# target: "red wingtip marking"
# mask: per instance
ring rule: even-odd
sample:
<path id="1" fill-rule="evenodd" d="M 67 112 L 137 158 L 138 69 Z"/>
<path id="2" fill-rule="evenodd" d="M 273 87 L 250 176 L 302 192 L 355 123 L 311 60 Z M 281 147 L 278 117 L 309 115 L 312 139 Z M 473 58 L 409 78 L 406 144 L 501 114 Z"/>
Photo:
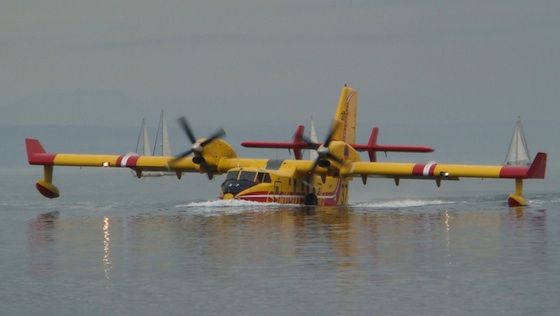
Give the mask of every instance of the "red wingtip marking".
<path id="1" fill-rule="evenodd" d="M 33 154 L 42 153 L 46 153 L 45 149 L 43 147 L 40 142 L 36 139 L 31 139 L 27 138 L 29 139 L 25 139 L 27 151 L 28 155 Z"/>
<path id="2" fill-rule="evenodd" d="M 28 159 L 29 164 L 50 165 L 53 163 L 55 154 L 47 154 L 45 150 L 41 144 L 37 139 L 25 139 Z"/>
<path id="3" fill-rule="evenodd" d="M 546 171 L 547 155 L 546 153 L 538 152 L 530 167 L 527 174 L 527 178 L 531 178 L 544 179 Z"/>

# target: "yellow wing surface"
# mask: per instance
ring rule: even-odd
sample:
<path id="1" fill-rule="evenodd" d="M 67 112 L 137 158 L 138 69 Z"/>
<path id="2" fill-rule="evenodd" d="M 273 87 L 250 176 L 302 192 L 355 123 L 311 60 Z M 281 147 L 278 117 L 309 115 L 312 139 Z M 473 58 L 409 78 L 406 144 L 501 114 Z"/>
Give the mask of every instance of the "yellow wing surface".
<path id="1" fill-rule="evenodd" d="M 515 179 L 519 178 L 523 179 L 532 178 L 544 178 L 546 162 L 547 157 L 545 153 L 538 153 L 531 166 L 508 166 L 486 165 L 439 164 L 434 162 L 424 163 L 397 163 L 375 162 L 356 162 L 352 163 L 341 171 L 341 176 L 355 176 L 400 178 L 413 179 L 440 179 L 444 180 L 448 179 L 453 180 L 463 177 L 482 178 L 511 178 Z"/>
<path id="2" fill-rule="evenodd" d="M 174 157 L 158 156 L 141 156 L 136 154 L 114 155 L 92 154 L 85 154 L 47 153 L 39 141 L 35 139 L 26 139 L 26 144 L 29 164 L 33 165 L 60 166 L 104 167 L 116 167 L 141 168 L 145 170 L 157 170 L 166 171 L 171 169 L 189 172 L 199 171 L 198 165 L 194 164 L 191 159 L 178 160 L 172 164 L 172 169 L 169 163 Z"/>

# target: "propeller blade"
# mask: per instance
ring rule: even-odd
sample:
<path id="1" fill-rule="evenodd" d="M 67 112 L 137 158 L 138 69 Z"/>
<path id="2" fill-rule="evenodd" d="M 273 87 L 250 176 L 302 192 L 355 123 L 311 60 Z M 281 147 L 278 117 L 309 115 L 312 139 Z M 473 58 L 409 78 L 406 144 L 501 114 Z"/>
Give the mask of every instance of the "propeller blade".
<path id="1" fill-rule="evenodd" d="M 204 159 L 204 158 L 200 156 L 202 159 L 202 161 L 200 163 L 201 167 L 201 171 L 205 173 L 210 181 L 211 180 L 213 179 L 213 172 L 209 171 L 209 169 L 208 165 Z"/>
<path id="2" fill-rule="evenodd" d="M 200 146 L 203 147 L 214 140 L 218 138 L 221 138 L 225 136 L 226 135 L 225 131 L 221 128 L 220 129 L 210 136 L 207 139 L 200 143 Z"/>
<path id="3" fill-rule="evenodd" d="M 191 128 L 187 120 L 183 115 L 182 117 L 180 117 L 178 121 L 181 126 L 187 135 L 192 144 L 194 144 L 196 142 L 196 138 L 193 133 Z"/>
<path id="4" fill-rule="evenodd" d="M 302 135 L 301 140 L 305 143 L 312 149 L 317 149 L 322 145 L 328 148 L 329 145 L 332 140 L 332 137 L 334 134 L 338 129 L 340 125 L 339 121 L 334 120 L 329 131 L 325 140 L 322 144 L 311 141 L 308 137 Z"/>
<path id="5" fill-rule="evenodd" d="M 183 153 L 182 154 L 175 157 L 174 160 L 178 160 L 184 158 L 188 156 L 192 153 L 193 153 L 193 151 L 195 150 L 191 149 L 189 150 L 188 150 Z"/>
<path id="6" fill-rule="evenodd" d="M 331 127 L 328 135 L 323 144 L 323 146 L 327 147 L 329 146 L 331 141 L 332 141 L 332 137 L 334 134 L 338 129 L 340 125 L 340 122 L 336 120 L 333 120 L 333 122 L 331 125 Z"/>
<path id="7" fill-rule="evenodd" d="M 302 136 L 301 139 L 301 141 L 305 143 L 309 148 L 306 149 L 316 149 L 321 145 L 318 143 L 316 143 L 312 141 L 308 138 L 304 136 Z"/>

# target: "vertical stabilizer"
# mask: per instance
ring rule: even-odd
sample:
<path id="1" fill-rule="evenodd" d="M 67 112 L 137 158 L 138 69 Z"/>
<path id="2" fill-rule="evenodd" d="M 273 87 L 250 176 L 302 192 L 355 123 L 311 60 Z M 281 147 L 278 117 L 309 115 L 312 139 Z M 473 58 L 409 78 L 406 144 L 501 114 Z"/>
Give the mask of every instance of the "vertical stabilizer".
<path id="1" fill-rule="evenodd" d="M 342 122 L 342 127 L 337 129 L 331 139 L 342 141 L 351 144 L 355 144 L 356 123 L 358 91 L 345 85 L 342 90 L 336 112 L 333 120 Z"/>

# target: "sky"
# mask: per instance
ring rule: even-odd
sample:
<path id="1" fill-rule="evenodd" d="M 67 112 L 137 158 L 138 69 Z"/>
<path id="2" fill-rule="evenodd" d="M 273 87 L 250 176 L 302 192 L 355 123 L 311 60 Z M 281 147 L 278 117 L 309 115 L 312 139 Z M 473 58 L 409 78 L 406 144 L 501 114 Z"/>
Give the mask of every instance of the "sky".
<path id="1" fill-rule="evenodd" d="M 0 1 L 0 126 L 26 126 L 59 125 L 114 127 L 138 127 L 143 117 L 156 123 L 161 109 L 165 110 L 170 124 L 184 114 L 202 134 L 217 129 L 254 128 L 257 140 L 263 131 L 284 129 L 291 136 L 297 124 L 307 124 L 312 116 L 319 131 L 329 125 L 342 87 L 345 83 L 359 91 L 359 133 L 365 141 L 373 125 L 398 130 L 404 126 L 445 136 L 458 125 L 453 135 L 463 136 L 472 132 L 475 139 L 457 139 L 456 143 L 467 142 L 466 148 L 473 147 L 484 138 L 484 132 L 469 130 L 469 126 L 507 125 L 500 150 L 504 155 L 517 116 L 523 119 L 529 142 L 541 147 L 534 150 L 558 152 L 560 84 L 560 1 L 398 1 L 330 1 L 326 0 L 292 1 L 245 0 L 239 1 L 141 1 L 137 0 L 105 1 Z M 406 138 L 398 138 L 399 143 L 409 143 Z M 435 145 L 422 140 L 420 145 Z"/>

